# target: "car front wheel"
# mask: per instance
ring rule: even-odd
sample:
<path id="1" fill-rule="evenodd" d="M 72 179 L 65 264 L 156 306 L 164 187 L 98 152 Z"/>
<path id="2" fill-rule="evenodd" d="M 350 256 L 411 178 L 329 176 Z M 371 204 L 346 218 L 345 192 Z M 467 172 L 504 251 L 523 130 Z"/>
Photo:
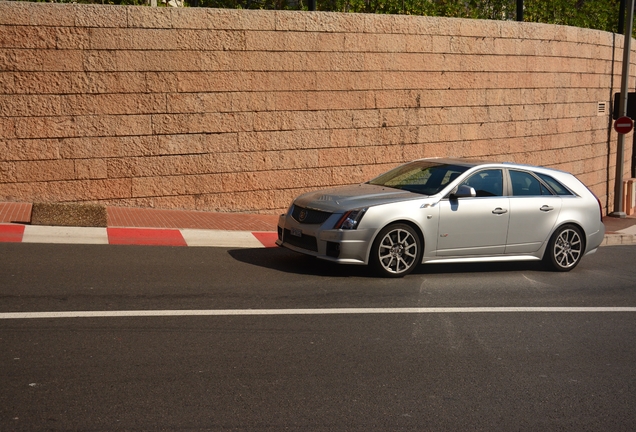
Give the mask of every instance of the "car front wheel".
<path id="1" fill-rule="evenodd" d="M 584 252 L 584 245 L 582 232 L 579 228 L 573 225 L 565 225 L 556 230 L 549 243 L 546 252 L 545 260 L 554 270 L 559 271 L 566 272 L 571 270 L 578 265 Z"/>
<path id="2" fill-rule="evenodd" d="M 371 263 L 374 268 L 381 276 L 388 277 L 401 277 L 411 273 L 419 263 L 422 251 L 421 241 L 415 230 L 410 226 L 406 224 L 397 223 L 387 226 L 381 230 L 373 244 L 371 252 Z"/>

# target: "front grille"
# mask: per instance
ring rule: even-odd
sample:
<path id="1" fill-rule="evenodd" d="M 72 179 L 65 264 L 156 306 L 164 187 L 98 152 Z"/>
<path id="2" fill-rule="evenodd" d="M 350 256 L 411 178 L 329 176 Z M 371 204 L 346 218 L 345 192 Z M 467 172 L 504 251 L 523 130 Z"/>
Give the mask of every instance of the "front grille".
<path id="1" fill-rule="evenodd" d="M 297 206 L 294 206 L 292 212 L 292 217 L 298 222 L 304 224 L 312 224 L 319 225 L 325 222 L 331 215 L 331 213 L 310 209 L 305 208 Z"/>
<path id="2" fill-rule="evenodd" d="M 316 252 L 318 251 L 316 237 L 304 234 L 300 237 L 292 235 L 291 234 L 290 230 L 286 229 L 284 231 L 284 242 L 297 247 L 308 250 Z"/>

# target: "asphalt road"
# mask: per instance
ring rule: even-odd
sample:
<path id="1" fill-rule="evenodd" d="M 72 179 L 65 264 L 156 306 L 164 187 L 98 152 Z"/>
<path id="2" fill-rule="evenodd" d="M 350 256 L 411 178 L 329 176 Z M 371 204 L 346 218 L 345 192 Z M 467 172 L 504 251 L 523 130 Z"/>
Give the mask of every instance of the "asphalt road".
<path id="1" fill-rule="evenodd" d="M 22 319 L 0 319 L 0 430 L 352 430 L 356 431 L 385 430 L 453 431 L 460 430 L 515 430 L 630 431 L 636 429 L 636 312 L 567 311 L 495 312 L 465 311 L 430 313 L 435 308 L 521 307 L 552 308 L 636 307 L 636 246 L 603 247 L 569 274 L 552 273 L 533 263 L 444 266 L 425 266 L 401 280 L 371 278 L 364 267 L 336 266 L 278 249 L 232 249 L 18 244 L 0 244 L 0 314 L 8 312 L 181 310 L 242 310 L 243 316 L 183 316 Z M 329 308 L 398 308 L 392 313 L 289 315 L 252 315 L 249 310 L 323 310 Z M 429 312 L 404 313 L 400 308 L 425 308 Z"/>

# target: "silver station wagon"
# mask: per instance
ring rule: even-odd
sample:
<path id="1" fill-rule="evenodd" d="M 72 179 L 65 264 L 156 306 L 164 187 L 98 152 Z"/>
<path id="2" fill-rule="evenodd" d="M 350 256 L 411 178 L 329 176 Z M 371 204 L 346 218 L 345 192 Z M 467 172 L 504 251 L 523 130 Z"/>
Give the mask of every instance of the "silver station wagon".
<path id="1" fill-rule="evenodd" d="M 279 217 L 277 244 L 294 251 L 339 263 L 370 265 L 383 277 L 401 277 L 411 272 L 421 263 L 450 263 L 543 260 L 553 269 L 559 271 L 571 271 L 584 256 L 595 252 L 603 240 L 605 231 L 600 202 L 589 189 L 572 174 L 552 169 L 517 164 L 434 158 L 413 161 L 397 167 L 366 183 L 306 193 L 296 198 L 286 213 Z"/>

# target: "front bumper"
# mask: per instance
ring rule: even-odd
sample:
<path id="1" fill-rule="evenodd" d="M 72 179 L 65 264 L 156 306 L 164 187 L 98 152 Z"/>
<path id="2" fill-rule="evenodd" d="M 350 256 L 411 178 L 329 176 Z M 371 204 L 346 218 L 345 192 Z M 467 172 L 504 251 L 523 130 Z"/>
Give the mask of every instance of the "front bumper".
<path id="1" fill-rule="evenodd" d="M 368 252 L 373 232 L 364 229 L 344 230 L 325 228 L 333 226 L 339 215 L 328 219 L 323 225 L 300 224 L 286 214 L 279 216 L 277 245 L 301 253 L 337 263 L 366 265 L 368 261 Z"/>

